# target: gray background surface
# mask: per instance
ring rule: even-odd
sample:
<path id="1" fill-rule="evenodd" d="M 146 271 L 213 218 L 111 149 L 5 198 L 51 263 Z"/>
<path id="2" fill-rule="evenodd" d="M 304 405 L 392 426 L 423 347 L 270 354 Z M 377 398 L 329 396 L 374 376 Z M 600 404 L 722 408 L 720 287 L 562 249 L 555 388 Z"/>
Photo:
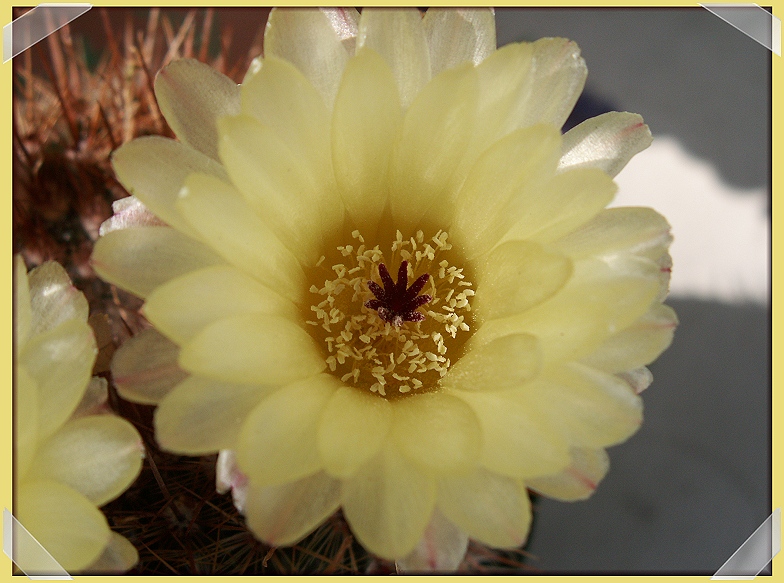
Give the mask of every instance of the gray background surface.
<path id="1" fill-rule="evenodd" d="M 641 430 L 626 443 L 610 449 L 611 470 L 590 500 L 567 504 L 540 498 L 529 550 L 537 557 L 532 564 L 549 573 L 713 574 L 771 512 L 770 306 L 670 298 L 681 322 L 671 347 L 651 368 L 655 383 L 644 393 L 645 421 Z M 713 164 L 725 182 L 739 188 L 770 188 L 770 52 L 704 9 L 522 9 L 497 9 L 498 45 L 548 36 L 567 37 L 578 42 L 589 69 L 586 90 L 570 123 L 610 110 L 641 112 L 654 134 L 676 137 L 692 154 Z"/>

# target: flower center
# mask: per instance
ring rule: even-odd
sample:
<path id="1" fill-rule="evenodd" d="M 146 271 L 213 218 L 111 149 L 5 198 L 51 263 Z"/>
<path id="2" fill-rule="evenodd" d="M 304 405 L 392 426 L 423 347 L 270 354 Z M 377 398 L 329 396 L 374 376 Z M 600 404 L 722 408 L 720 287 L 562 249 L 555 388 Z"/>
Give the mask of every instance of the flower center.
<path id="1" fill-rule="evenodd" d="M 329 369 L 344 382 L 388 398 L 434 390 L 451 365 L 461 354 L 462 346 L 468 338 L 472 324 L 470 299 L 474 294 L 471 283 L 467 281 L 463 269 L 452 265 L 456 255 L 445 231 L 439 231 L 427 242 L 422 231 L 405 240 L 399 230 L 387 254 L 377 245 L 370 248 L 359 231 L 354 230 L 352 244 L 339 246 L 330 261 L 323 255 L 317 264 L 312 278 L 323 285 L 311 285 L 312 300 L 307 321 L 311 334 L 323 348 Z M 397 282 L 389 273 L 387 265 L 398 266 Z"/>

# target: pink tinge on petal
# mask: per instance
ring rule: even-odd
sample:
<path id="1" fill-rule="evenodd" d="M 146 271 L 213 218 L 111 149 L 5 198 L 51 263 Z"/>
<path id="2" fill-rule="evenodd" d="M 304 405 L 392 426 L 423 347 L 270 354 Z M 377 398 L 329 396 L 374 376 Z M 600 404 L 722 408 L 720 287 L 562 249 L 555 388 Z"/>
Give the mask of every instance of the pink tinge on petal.
<path id="1" fill-rule="evenodd" d="M 573 448 L 571 453 L 572 457 L 572 464 L 559 474 L 532 479 L 526 481 L 528 487 L 541 494 L 558 500 L 569 501 L 586 499 L 591 496 L 609 469 L 609 460 L 605 451 L 601 449 L 593 449 Z"/>
<path id="2" fill-rule="evenodd" d="M 465 556 L 468 545 L 468 535 L 446 518 L 437 508 L 433 514 L 422 538 L 412 552 L 405 557 L 396 561 L 397 572 L 449 572 L 457 570 Z"/>
<path id="3" fill-rule="evenodd" d="M 76 319 L 82 321 L 86 320 L 88 310 L 87 303 L 83 295 L 74 286 L 64 268 L 54 261 L 48 261 L 29 272 L 29 292 L 31 315 L 29 337 L 44 333 L 54 329 L 69 320 Z"/>
<path id="4" fill-rule="evenodd" d="M 653 377 L 650 371 L 645 367 L 641 367 L 636 369 L 620 373 L 615 375 L 627 382 L 633 391 L 638 395 L 646 389 L 653 382 Z"/>
<path id="5" fill-rule="evenodd" d="M 568 474 L 578 481 L 591 491 L 593 491 L 596 489 L 598 484 L 586 475 L 577 469 L 573 468 L 568 468 L 566 471 Z"/>
<path id="6" fill-rule="evenodd" d="M 661 283 L 660 287 L 660 291 L 656 301 L 663 302 L 669 294 L 670 283 L 672 275 L 672 259 L 670 253 L 664 252 L 656 261 L 660 268 L 660 279 Z"/>
<path id="7" fill-rule="evenodd" d="M 609 112 L 585 121 L 568 132 L 564 137 L 564 153 L 559 166 L 559 170 L 581 167 L 598 167 L 612 176 L 617 175 L 633 156 L 648 147 L 652 139 L 648 128 L 639 115 L 622 112 Z"/>
<path id="8" fill-rule="evenodd" d="M 110 414 L 113 412 L 108 403 L 108 396 L 107 381 L 100 377 L 93 377 L 86 390 L 81 401 L 70 418 L 73 419 L 85 416 L 104 414 Z"/>
<path id="9" fill-rule="evenodd" d="M 358 19 L 359 15 L 355 8 L 338 8 L 322 8 L 322 12 L 326 15 L 331 25 L 342 42 L 356 37 L 358 32 Z"/>
<path id="10" fill-rule="evenodd" d="M 134 336 L 125 341 L 115 353 L 111 363 L 111 373 L 120 396 L 129 401 L 146 404 L 157 404 L 178 384 L 188 378 L 188 374 L 177 365 L 179 347 L 163 336 L 153 328 L 145 328 Z"/>
<path id="11" fill-rule="evenodd" d="M 112 204 L 113 216 L 103 222 L 99 230 L 99 234 L 103 236 L 112 231 L 133 227 L 142 226 L 168 226 L 165 222 L 149 211 L 145 205 L 133 195 L 125 198 L 117 200 Z"/>
<path id="12" fill-rule="evenodd" d="M 221 450 L 218 455 L 216 466 L 216 491 L 221 494 L 231 491 L 234 505 L 237 510 L 242 514 L 244 510 L 247 497 L 248 485 L 248 479 L 246 475 L 240 471 L 237 465 L 235 452 L 232 450 Z"/>
<path id="13" fill-rule="evenodd" d="M 678 322 L 669 317 L 656 315 L 653 318 L 647 319 L 640 324 L 653 329 L 671 330 L 674 329 L 678 326 Z"/>
<path id="14" fill-rule="evenodd" d="M 617 134 L 615 139 L 618 141 L 628 140 L 637 133 L 641 131 L 645 132 L 646 125 L 644 122 L 640 121 L 621 129 Z"/>
<path id="15" fill-rule="evenodd" d="M 175 378 L 176 382 L 171 383 L 173 387 L 179 381 L 184 379 L 187 375 L 175 362 L 170 364 L 166 364 L 143 370 L 138 370 L 126 375 L 116 375 L 113 380 L 120 388 L 158 381 L 170 378 Z"/>

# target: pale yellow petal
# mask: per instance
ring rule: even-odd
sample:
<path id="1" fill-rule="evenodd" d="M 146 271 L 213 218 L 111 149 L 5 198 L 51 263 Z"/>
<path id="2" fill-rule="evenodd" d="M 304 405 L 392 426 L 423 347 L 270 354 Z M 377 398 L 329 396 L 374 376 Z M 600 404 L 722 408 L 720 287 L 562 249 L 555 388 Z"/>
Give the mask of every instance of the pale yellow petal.
<path id="1" fill-rule="evenodd" d="M 586 499 L 592 494 L 609 469 L 609 459 L 604 449 L 592 449 L 574 448 L 571 453 L 572 457 L 572 464 L 561 473 L 551 476 L 537 478 L 526 481 L 527 486 L 534 490 L 551 498 L 564 501 L 573 501 Z"/>
<path id="2" fill-rule="evenodd" d="M 610 257 L 624 252 L 656 260 L 666 253 L 671 241 L 670 226 L 665 218 L 652 209 L 641 207 L 619 207 L 603 210 L 590 221 L 575 231 L 552 243 L 554 248 L 576 259 L 595 255 L 603 257 Z"/>
<path id="3" fill-rule="evenodd" d="M 343 512 L 356 538 L 369 551 L 384 558 L 392 560 L 403 558 L 411 552 L 423 535 L 434 507 L 436 495 L 436 484 L 434 478 L 420 470 L 399 453 L 395 445 L 388 441 L 379 454 L 364 466 L 352 477 L 343 482 L 342 497 Z"/>
<path id="4" fill-rule="evenodd" d="M 479 420 L 482 436 L 481 464 L 490 471 L 514 478 L 524 478 L 557 472 L 569 463 L 569 445 L 566 434 L 559 427 L 537 413 L 526 399 L 522 391 L 482 392 L 453 391 L 453 394 L 469 404 Z"/>
<path id="5" fill-rule="evenodd" d="M 604 256 L 603 261 L 612 266 L 619 274 L 625 275 L 633 275 L 647 277 L 651 275 L 656 275 L 658 282 L 658 291 L 651 305 L 651 307 L 664 301 L 668 295 L 670 278 L 671 279 L 672 259 L 667 251 L 657 259 L 649 259 L 641 255 L 620 254 L 613 256 Z"/>
<path id="6" fill-rule="evenodd" d="M 576 43 L 565 38 L 542 38 L 533 43 L 533 62 L 527 85 L 530 89 L 529 100 L 523 114 L 515 122 L 517 127 L 534 123 L 549 123 L 560 128 L 564 123 L 571 112 L 584 87 L 587 74 L 587 68 Z M 524 111 L 518 106 L 516 113 L 520 114 Z"/>
<path id="7" fill-rule="evenodd" d="M 350 477 L 366 462 L 377 454 L 388 434 L 392 417 L 392 405 L 386 400 L 352 387 L 340 387 L 327 404 L 318 429 L 318 450 L 326 471 L 331 475 L 340 478 Z"/>
<path id="8" fill-rule="evenodd" d="M 610 446 L 624 441 L 638 430 L 642 422 L 642 401 L 625 381 L 611 374 L 576 363 L 550 368 L 525 388 L 532 408 L 540 414 L 550 418 L 550 422 L 559 427 L 567 434 L 572 445 L 596 448 Z"/>
<path id="9" fill-rule="evenodd" d="M 32 317 L 28 279 L 26 267 L 23 259 L 20 255 L 16 255 L 14 259 L 14 316 L 15 334 L 14 338 L 17 347 L 21 347 L 26 340 L 30 332 Z"/>
<path id="10" fill-rule="evenodd" d="M 16 492 L 16 517 L 23 525 L 66 571 L 73 572 L 87 567 L 98 558 L 109 541 L 111 534 L 105 517 L 88 499 L 67 485 L 52 481 L 44 480 L 22 482 Z M 26 555 L 24 548 L 16 551 Z"/>
<path id="11" fill-rule="evenodd" d="M 160 331 L 180 344 L 184 344 L 212 322 L 231 316 L 252 313 L 276 314 L 293 319 L 297 317 L 298 311 L 291 301 L 235 268 L 227 266 L 215 266 L 192 272 L 158 287 L 148 298 L 143 309 L 145 317 Z"/>
<path id="12" fill-rule="evenodd" d="M 414 8 L 372 8 L 361 11 L 357 41 L 357 49 L 368 46 L 384 58 L 395 76 L 402 105 L 407 108 L 413 102 L 430 78 L 429 50 L 420 12 Z"/>
<path id="13" fill-rule="evenodd" d="M 441 572 L 453 572 L 457 570 L 465 557 L 468 545 L 468 534 L 450 521 L 436 508 L 432 515 L 422 538 L 411 553 L 395 561 L 395 565 L 398 573 Z"/>
<path id="14" fill-rule="evenodd" d="M 334 100 L 343 70 L 349 58 L 349 52 L 342 42 L 342 35 L 333 26 L 333 19 L 325 13 L 324 9 L 314 8 L 274 8 L 270 14 L 264 36 L 265 55 L 284 59 L 295 65 L 309 80 L 322 96 L 327 106 L 331 107 Z"/>
<path id="15" fill-rule="evenodd" d="M 224 119 L 219 122 L 221 137 L 221 156 L 233 182 L 242 193 L 250 205 L 293 253 L 304 263 L 315 263 L 323 252 L 323 235 L 336 227 L 321 214 L 322 185 L 317 182 L 314 176 L 302 161 L 273 130 L 247 114 Z"/>
<path id="16" fill-rule="evenodd" d="M 542 192 L 545 184 L 554 172 L 560 151 L 560 134 L 553 126 L 538 125 L 514 132 L 492 146 L 474 164 L 455 200 L 455 215 L 452 231 L 459 235 L 470 259 L 490 250 L 514 224 L 536 213 L 537 208 L 550 204 L 555 207 Z M 564 212 L 563 208 L 557 207 L 560 212 Z"/>
<path id="17" fill-rule="evenodd" d="M 155 95 L 159 106 L 170 127 L 180 140 L 216 160 L 218 159 L 218 137 L 216 123 L 217 119 L 225 115 L 233 115 L 239 113 L 239 86 L 233 81 L 213 68 L 194 59 L 180 59 L 171 63 L 159 71 L 154 82 Z"/>
<path id="18" fill-rule="evenodd" d="M 188 376 L 178 365 L 179 347 L 154 329 L 150 328 L 125 341 L 115 353 L 111 365 L 112 378 L 120 396 L 130 401 L 143 404 L 156 405 L 178 384 Z"/>
<path id="19" fill-rule="evenodd" d="M 232 186 L 210 176 L 202 174 L 193 174 L 186 181 L 177 204 L 178 209 L 200 235 L 228 262 L 249 274 L 264 284 L 279 290 L 296 302 L 304 291 L 304 276 L 301 267 L 294 256 Z"/>
<path id="20" fill-rule="evenodd" d="M 479 91 L 477 115 L 479 123 L 472 141 L 471 148 L 474 158 L 490 145 L 505 135 L 516 129 L 513 121 L 518 110 L 524 111 L 530 97 L 529 80 L 531 76 L 534 48 L 532 43 L 512 43 L 500 48 L 488 56 L 477 68 L 479 80 Z"/>
<path id="21" fill-rule="evenodd" d="M 137 550 L 130 541 L 121 535 L 112 531 L 109 543 L 104 549 L 98 559 L 81 572 L 88 574 L 119 574 L 129 570 L 138 562 L 139 558 Z"/>
<path id="22" fill-rule="evenodd" d="M 438 220 L 437 224 L 447 224 L 451 218 L 447 214 L 449 207 L 438 202 L 444 202 L 444 197 L 451 198 L 451 193 L 448 189 L 452 175 L 460 163 L 466 145 L 474 128 L 477 92 L 476 73 L 471 63 L 444 72 L 432 80 L 417 97 L 405 115 L 400 135 L 394 151 L 391 166 L 390 203 L 395 226 L 405 232 L 412 230 L 428 212 Z"/>
<path id="23" fill-rule="evenodd" d="M 513 334 L 505 337 L 498 338 L 487 344 L 473 347 L 469 344 L 465 355 L 455 362 L 441 381 L 442 386 L 471 391 L 486 391 L 503 390 L 518 387 L 538 375 L 541 358 L 536 337 L 526 334 Z"/>
<path id="24" fill-rule="evenodd" d="M 182 348 L 179 358 L 179 365 L 187 371 L 214 379 L 243 384 L 282 385 L 317 374 L 326 368 L 324 360 L 313 340 L 301 327 L 282 317 L 262 314 L 251 314 L 222 319 L 207 327 Z"/>
<path id="25" fill-rule="evenodd" d="M 194 172 L 208 173 L 219 178 L 226 178 L 226 173 L 219 163 L 202 153 L 179 142 L 157 136 L 145 136 L 124 144 L 112 154 L 111 162 L 116 175 L 125 188 L 149 210 L 166 223 L 186 234 L 192 235 L 194 231 L 181 216 L 176 207 L 178 194 L 187 176 Z"/>
<path id="26" fill-rule="evenodd" d="M 247 504 L 245 514 L 247 524 L 256 536 L 271 546 L 289 546 L 298 542 L 314 530 L 338 509 L 340 497 L 340 483 L 322 472 L 304 478 L 295 482 L 272 486 L 260 486 L 251 482 L 247 497 Z"/>
<path id="27" fill-rule="evenodd" d="M 75 319 L 86 323 L 88 316 L 88 304 L 83 294 L 74 287 L 66 271 L 60 264 L 53 261 L 48 261 L 33 270 L 28 274 L 30 303 L 32 314 L 30 325 L 30 336 L 47 332 L 55 328 L 64 321 Z"/>
<path id="28" fill-rule="evenodd" d="M 310 173 L 313 183 L 319 185 L 316 198 L 310 203 L 316 206 L 322 222 L 326 225 L 339 225 L 343 217 L 343 210 L 335 183 L 330 150 L 330 113 L 321 96 L 308 79 L 293 65 L 287 61 L 269 56 L 262 62 L 260 70 L 243 84 L 242 95 L 243 112 L 254 117 L 265 126 L 273 130 L 299 162 L 302 169 Z M 337 12 L 334 10 L 322 10 L 324 14 Z"/>
<path id="29" fill-rule="evenodd" d="M 332 158 L 330 150 L 330 113 L 321 96 L 308 79 L 293 65 L 287 61 L 269 56 L 264 59 L 260 70 L 242 85 L 242 111 L 254 117 L 266 127 L 270 128 L 287 147 L 302 169 L 310 174 L 312 182 L 318 186 L 315 199 L 309 203 L 315 206 L 324 228 L 339 225 L 343 218 L 343 207 L 338 193 L 332 166 Z M 336 10 L 323 10 L 324 15 Z"/>
<path id="30" fill-rule="evenodd" d="M 652 362 L 671 344 L 678 321 L 676 314 L 669 306 L 657 304 L 632 325 L 609 337 L 595 350 L 584 358 L 584 362 L 590 366 L 611 372 L 619 372 L 634 369 Z"/>
<path id="31" fill-rule="evenodd" d="M 605 208 L 612 200 L 617 188 L 609 176 L 597 169 L 579 169 L 556 175 L 547 185 L 533 192 L 521 205 L 522 212 L 514 218 L 518 219 L 504 237 L 504 240 L 520 240 L 529 239 L 537 242 L 550 243 L 567 234 L 588 222 Z"/>
<path id="32" fill-rule="evenodd" d="M 38 440 L 38 391 L 35 380 L 28 374 L 24 367 L 16 367 L 16 384 L 14 396 L 14 417 L 15 421 L 14 444 L 17 476 L 25 476 L 33 460 Z"/>
<path id="33" fill-rule="evenodd" d="M 466 155 L 465 163 L 470 164 L 490 145 L 504 136 L 518 129 L 546 122 L 558 129 L 562 126 L 582 90 L 586 74 L 585 65 L 575 44 L 564 39 L 547 38 L 533 43 L 515 43 L 509 44 L 490 54 L 477 68 L 480 86 L 477 117 L 479 121 Z"/>
<path id="34" fill-rule="evenodd" d="M 63 483 L 75 489 L 97 506 L 101 506 L 114 499 L 129 487 L 141 470 L 143 447 L 141 438 L 132 425 L 122 418 L 111 415 L 93 415 L 70 421 L 40 446 L 29 476 L 42 480 L 48 479 Z"/>
<path id="35" fill-rule="evenodd" d="M 453 177 L 453 184 L 460 186 L 466 174 L 459 170 L 470 168 L 474 161 L 492 144 L 515 130 L 543 123 L 551 125 L 557 129 L 562 126 L 580 93 L 585 79 L 585 65 L 575 44 L 564 39 L 546 38 L 533 43 L 511 43 L 490 54 L 477 68 L 479 83 L 479 94 L 477 110 L 477 123 L 469 145 L 466 149 L 462 163 Z"/>
<path id="36" fill-rule="evenodd" d="M 557 128 L 563 125 L 582 91 L 587 73 L 585 64 L 575 43 L 562 38 L 543 38 L 529 45 L 524 43 L 504 47 L 486 59 L 478 68 L 481 89 L 480 106 L 480 120 L 485 113 L 488 123 L 488 129 L 495 128 L 495 139 L 517 129 L 541 123 L 547 123 Z"/>
<path id="37" fill-rule="evenodd" d="M 430 393 L 401 399 L 393 403 L 393 419 L 390 435 L 403 455 L 427 471 L 441 473 L 449 473 L 469 471 L 477 464 L 482 445 L 479 422 L 473 411 L 466 403 L 455 397 L 444 393 Z"/>
<path id="38" fill-rule="evenodd" d="M 348 64 L 337 96 L 332 123 L 332 151 L 334 171 L 341 196 L 349 214 L 357 224 L 367 224 L 374 231 L 387 202 L 388 192 L 388 173 L 391 153 L 401 117 L 401 109 L 394 78 L 388 66 L 378 54 L 371 50 L 363 49 Z"/>
<path id="39" fill-rule="evenodd" d="M 80 401 L 90 379 L 97 350 L 92 330 L 86 322 L 72 319 L 65 322 L 49 332 L 37 336 L 27 343 L 19 357 L 19 362 L 36 382 L 38 397 L 38 422 L 39 440 L 50 435 L 60 427 L 72 413 Z"/>
<path id="40" fill-rule="evenodd" d="M 573 268 L 571 260 L 561 254 L 529 241 L 509 241 L 495 248 L 483 259 L 478 267 L 478 281 L 476 285 L 476 295 L 473 299 L 472 306 L 480 319 L 492 319 L 501 318 L 522 312 L 550 298 L 564 286 L 572 274 Z"/>
<path id="41" fill-rule="evenodd" d="M 185 455 L 203 455 L 234 447 L 245 419 L 268 391 L 258 386 L 233 384 L 194 376 L 185 380 L 174 388 L 159 405 L 155 412 L 154 422 L 156 439 L 163 449 Z"/>
<path id="42" fill-rule="evenodd" d="M 520 481 L 496 475 L 482 468 L 468 475 L 439 478 L 437 506 L 449 520 L 468 533 L 470 537 L 492 547 L 501 548 L 513 548 L 522 546 L 527 538 L 532 518 L 529 498 L 524 484 Z"/>
<path id="43" fill-rule="evenodd" d="M 189 238 L 168 227 L 149 226 L 125 229 L 110 232 L 96 242 L 91 261 L 93 267 L 100 277 L 125 289 L 143 298 L 150 294 L 154 289 L 170 280 L 195 270 L 214 265 L 226 264 L 217 254 L 204 244 Z"/>
<path id="44" fill-rule="evenodd" d="M 645 259 L 631 259 L 623 264 L 614 265 L 593 259 L 576 263 L 574 274 L 565 287 L 552 298 L 518 315 L 486 322 L 476 332 L 472 341 L 480 344 L 505 335 L 522 332 L 532 334 L 539 339 L 544 362 L 555 362 L 582 358 L 588 355 L 610 336 L 632 324 L 645 313 L 658 293 L 660 272 L 657 265 Z M 635 272 L 628 264 L 633 264 L 639 269 Z"/>
<path id="45" fill-rule="evenodd" d="M 640 115 L 624 112 L 608 112 L 584 121 L 564 134 L 563 153 L 559 166 L 560 170 L 585 167 L 597 168 L 614 177 L 620 172 L 633 156 L 647 148 L 652 143 L 652 137 L 649 129 Z"/>
<path id="46" fill-rule="evenodd" d="M 496 49 L 495 15 L 492 8 L 467 9 L 431 7 L 426 11 L 423 21 L 429 48 L 431 75 L 434 76 L 444 70 L 455 66 L 465 61 L 470 61 L 476 65 L 480 63 Z"/>
<path id="47" fill-rule="evenodd" d="M 327 405 L 340 385 L 340 381 L 331 375 L 323 374 L 297 382 L 276 391 L 262 400 L 248 416 L 243 426 L 237 446 L 237 461 L 243 472 L 248 475 L 253 483 L 262 486 L 291 482 L 312 474 L 322 469 L 324 464 L 319 454 L 318 441 L 319 426 Z"/>
<path id="48" fill-rule="evenodd" d="M 242 84 L 242 112 L 252 116 L 267 127 L 271 128 L 296 157 L 300 158 L 316 176 L 317 180 L 326 182 L 332 179 L 329 150 L 330 115 L 322 97 L 304 75 L 291 62 L 268 56 L 262 61 L 260 70 Z"/>

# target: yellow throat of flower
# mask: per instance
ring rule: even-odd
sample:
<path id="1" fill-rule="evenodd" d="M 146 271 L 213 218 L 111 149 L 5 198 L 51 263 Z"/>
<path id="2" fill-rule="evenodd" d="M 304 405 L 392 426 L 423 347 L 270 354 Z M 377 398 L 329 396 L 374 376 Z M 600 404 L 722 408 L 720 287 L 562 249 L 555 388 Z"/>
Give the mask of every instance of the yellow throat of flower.
<path id="1" fill-rule="evenodd" d="M 309 274 L 312 304 L 307 307 L 306 321 L 310 333 L 322 348 L 330 371 L 346 383 L 390 399 L 409 394 L 421 393 L 437 389 L 439 381 L 461 354 L 462 347 L 472 331 L 471 299 L 474 293 L 459 253 L 452 247 L 447 231 L 439 230 L 428 239 L 422 229 L 406 239 L 399 230 L 386 249 L 379 245 L 369 246 L 358 229 L 351 232 L 351 241 L 339 246 L 328 256 L 322 256 Z M 398 277 L 393 281 L 390 271 Z"/>

